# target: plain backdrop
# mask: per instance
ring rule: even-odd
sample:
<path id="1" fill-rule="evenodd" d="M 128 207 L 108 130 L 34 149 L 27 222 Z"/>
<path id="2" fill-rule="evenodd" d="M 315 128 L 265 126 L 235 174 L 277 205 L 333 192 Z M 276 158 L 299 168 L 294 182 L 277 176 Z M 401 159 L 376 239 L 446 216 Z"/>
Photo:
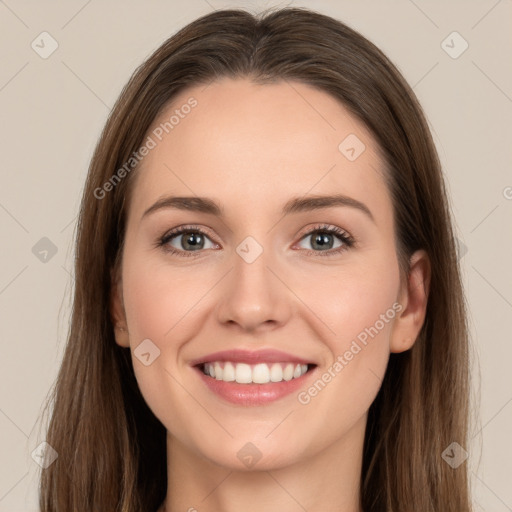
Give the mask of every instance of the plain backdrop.
<path id="1" fill-rule="evenodd" d="M 427 115 L 444 169 L 457 226 L 461 264 L 470 313 L 474 407 L 481 406 L 471 429 L 471 444 L 467 447 L 476 511 L 501 512 L 512 511 L 512 448 L 510 438 L 512 422 L 512 340 L 510 324 L 512 317 L 512 175 L 511 171 L 512 97 L 512 0 L 450 1 L 401 0 L 303 1 L 284 2 L 200 0 L 180 1 L 0 1 L 0 107 L 1 111 L 0 218 L 1 252 L 0 279 L 0 461 L 0 512 L 36 511 L 40 467 L 31 455 L 45 438 L 38 423 L 42 404 L 56 377 L 66 339 L 73 282 L 73 239 L 80 197 L 91 155 L 111 107 L 135 68 L 166 39 L 190 21 L 213 10 L 230 7 L 244 7 L 255 12 L 273 5 L 305 6 L 340 19 L 366 36 L 386 53 L 412 85 Z"/>

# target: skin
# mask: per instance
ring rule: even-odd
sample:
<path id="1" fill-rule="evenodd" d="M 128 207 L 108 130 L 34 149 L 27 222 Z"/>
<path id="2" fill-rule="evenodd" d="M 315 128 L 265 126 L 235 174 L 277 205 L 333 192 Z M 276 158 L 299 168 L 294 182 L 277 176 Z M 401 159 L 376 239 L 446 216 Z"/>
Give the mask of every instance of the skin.
<path id="1" fill-rule="evenodd" d="M 224 79 L 183 91 L 156 121 L 150 131 L 193 96 L 199 104 L 146 156 L 138 172 L 128 213 L 126 236 L 121 266 L 112 288 L 112 320 L 127 331 L 116 330 L 116 343 L 131 348 L 136 379 L 150 408 L 167 429 L 168 490 L 166 512 L 193 510 L 208 511 L 360 512 L 359 491 L 363 443 L 368 410 L 381 385 L 390 353 L 411 349 L 424 321 L 430 275 L 429 261 L 423 250 L 412 255 L 409 275 L 401 283 L 394 239 L 393 206 L 383 178 L 384 167 L 376 142 L 364 126 L 330 95 L 304 84 L 283 82 L 259 86 L 246 79 Z M 296 392 L 264 406 L 231 405 L 210 391 L 189 364 L 192 360 L 220 350 L 243 348 L 250 350 L 276 348 L 316 362 L 316 378 L 320 378 L 363 330 L 376 322 L 396 302 L 402 308 L 307 405 L 299 403 Z M 155 245 L 159 237 L 175 227 L 192 223 L 209 231 L 203 248 L 192 257 L 174 255 Z M 342 193 L 367 205 L 375 220 L 356 208 L 341 205 L 283 216 L 280 209 L 292 197 Z M 161 197 L 168 195 L 209 197 L 222 206 L 224 218 L 201 212 L 161 209 L 141 219 L 143 213 Z M 319 223 L 342 228 L 354 238 L 357 245 L 326 257 L 342 243 L 332 234 L 333 249 L 314 248 L 314 236 L 308 235 Z M 355 161 L 349 161 L 337 146 L 350 134 L 355 134 L 367 147 Z M 259 257 L 249 265 L 235 249 L 249 235 L 264 248 Z M 160 349 L 160 355 L 147 367 L 132 352 L 147 337 Z M 236 455 L 250 441 L 261 454 L 261 459 L 249 469 Z M 180 234 L 167 244 L 184 251 Z M 309 378 L 305 391 L 317 380 Z"/>

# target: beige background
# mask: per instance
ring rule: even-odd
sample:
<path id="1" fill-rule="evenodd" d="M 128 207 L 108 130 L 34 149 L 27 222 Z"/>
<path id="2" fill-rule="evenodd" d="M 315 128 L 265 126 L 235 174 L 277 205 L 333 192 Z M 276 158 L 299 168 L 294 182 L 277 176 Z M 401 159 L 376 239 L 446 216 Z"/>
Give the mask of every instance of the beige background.
<path id="1" fill-rule="evenodd" d="M 0 77 L 1 139 L 0 232 L 2 243 L 0 274 L 1 353 L 0 422 L 0 512 L 36 511 L 39 467 L 30 455 L 45 438 L 38 423 L 42 403 L 57 374 L 69 319 L 74 230 L 80 195 L 92 151 L 110 109 L 135 67 L 177 29 L 214 9 L 245 6 L 254 12 L 271 5 L 304 5 L 340 19 L 370 38 L 394 61 L 415 90 L 429 118 L 449 186 L 461 245 L 461 261 L 469 305 L 473 348 L 480 365 L 474 365 L 473 387 L 476 398 L 481 397 L 480 415 L 474 423 L 467 464 L 471 466 L 476 511 L 501 512 L 512 511 L 512 448 L 510 438 L 512 422 L 511 332 L 512 306 L 512 208 L 511 137 L 512 131 L 511 0 L 460 1 L 424 0 L 252 2 L 210 0 L 125 2 L 95 0 L 48 2 L 0 0 Z M 56 51 L 44 60 L 30 45 L 45 30 L 59 43 Z M 455 30 L 470 46 L 457 59 L 447 55 L 441 44 Z M 31 250 L 45 236 L 58 248 L 44 263 Z M 462 39 L 448 39 L 453 52 L 462 49 Z"/>

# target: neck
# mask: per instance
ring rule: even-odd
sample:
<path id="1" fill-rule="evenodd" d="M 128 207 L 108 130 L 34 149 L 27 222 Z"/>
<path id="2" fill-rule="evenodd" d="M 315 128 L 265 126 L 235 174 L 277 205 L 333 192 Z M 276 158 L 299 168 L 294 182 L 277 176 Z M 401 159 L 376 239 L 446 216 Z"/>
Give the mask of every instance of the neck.
<path id="1" fill-rule="evenodd" d="M 359 496 L 365 421 L 361 421 L 341 439 L 337 440 L 321 452 L 309 457 L 304 457 L 289 466 L 266 470 L 240 471 L 234 468 L 220 466 L 190 450 L 167 432 L 168 488 L 168 494 L 162 508 L 157 512 L 175 512 L 179 511 L 198 512 L 233 512 L 243 510 L 247 512 L 258 512 L 263 509 L 269 512 L 295 512 L 299 510 L 329 510 L 333 512 L 361 512 Z"/>

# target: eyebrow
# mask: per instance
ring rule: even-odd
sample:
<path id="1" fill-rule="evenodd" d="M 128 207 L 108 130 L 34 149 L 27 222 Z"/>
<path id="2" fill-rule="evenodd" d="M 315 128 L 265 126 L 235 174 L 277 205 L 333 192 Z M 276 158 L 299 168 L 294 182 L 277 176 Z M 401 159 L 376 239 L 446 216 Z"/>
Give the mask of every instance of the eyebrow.
<path id="1" fill-rule="evenodd" d="M 317 195 L 293 198 L 286 202 L 282 210 L 283 215 L 315 210 L 338 206 L 349 207 L 358 209 L 375 222 L 375 218 L 369 208 L 363 203 L 351 197 L 340 194 L 333 195 Z M 211 199 L 203 197 L 173 196 L 167 196 L 159 199 L 143 213 L 141 220 L 154 212 L 164 209 L 173 209 L 193 211 L 214 215 L 219 217 L 223 217 L 223 210 L 216 202 Z"/>

